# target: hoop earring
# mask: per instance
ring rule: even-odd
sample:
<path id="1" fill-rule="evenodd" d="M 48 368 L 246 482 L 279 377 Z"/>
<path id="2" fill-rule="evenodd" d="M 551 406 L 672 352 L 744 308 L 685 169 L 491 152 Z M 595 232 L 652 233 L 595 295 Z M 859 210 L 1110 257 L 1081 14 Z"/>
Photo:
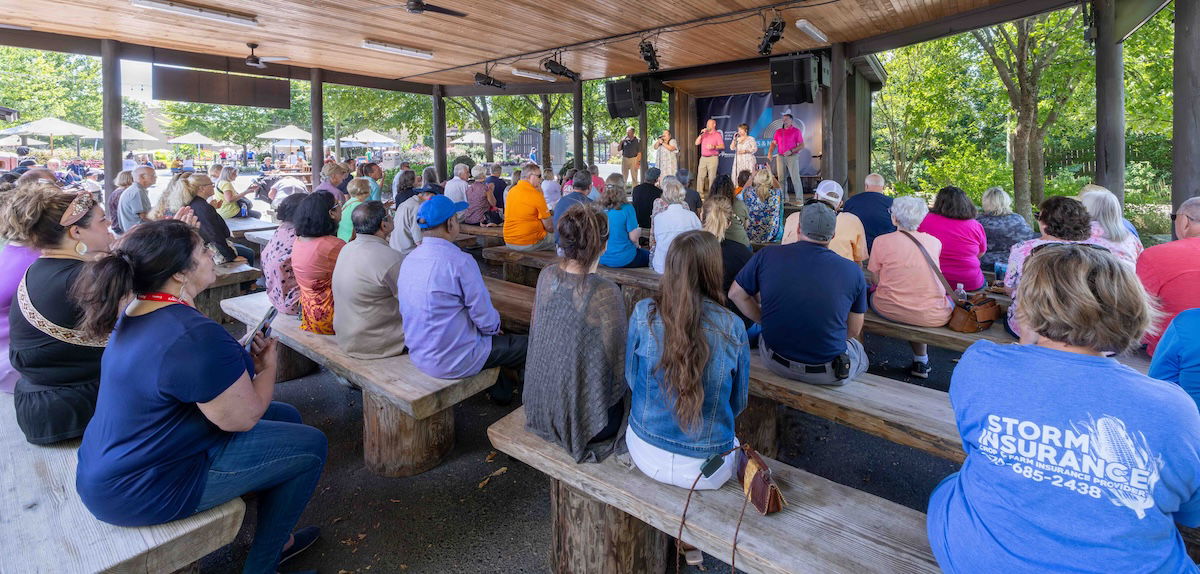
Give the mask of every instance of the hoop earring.
<path id="1" fill-rule="evenodd" d="M 78 255 L 83 256 L 88 253 L 88 248 L 86 244 L 82 242 L 77 242 L 74 249 Z"/>
<path id="2" fill-rule="evenodd" d="M 187 278 L 186 275 L 181 283 L 179 295 L 178 295 L 180 299 L 191 299 L 185 296 L 187 283 Z"/>

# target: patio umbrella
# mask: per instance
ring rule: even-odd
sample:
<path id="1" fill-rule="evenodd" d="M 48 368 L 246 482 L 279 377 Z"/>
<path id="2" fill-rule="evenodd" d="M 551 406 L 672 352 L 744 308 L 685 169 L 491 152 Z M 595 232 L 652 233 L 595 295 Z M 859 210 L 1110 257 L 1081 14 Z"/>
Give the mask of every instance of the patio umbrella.
<path id="1" fill-rule="evenodd" d="M 369 129 L 366 129 L 350 136 L 351 139 L 368 144 L 395 144 L 395 141 L 384 135 Z"/>
<path id="2" fill-rule="evenodd" d="M 121 125 L 121 139 L 125 141 L 157 141 L 160 139 L 125 125 Z"/>
<path id="3" fill-rule="evenodd" d="M 26 136 L 41 135 L 50 137 L 51 152 L 53 152 L 53 137 L 58 136 L 74 136 L 92 138 L 103 138 L 102 133 L 82 126 L 51 117 L 52 118 L 44 118 L 0 131 L 0 136 Z M 75 150 L 79 153 L 79 139 Z"/>
<path id="4" fill-rule="evenodd" d="M 0 139 L 0 147 L 9 147 L 21 145 L 21 136 L 15 135 Z M 30 146 L 37 146 L 46 145 L 47 142 L 27 137 L 25 145 Z"/>
<path id="5" fill-rule="evenodd" d="M 343 147 L 366 147 L 363 143 L 350 139 L 344 138 L 339 141 Z M 334 140 L 332 138 L 324 140 L 323 145 L 327 147 L 332 147 L 334 144 Z"/>
<path id="6" fill-rule="evenodd" d="M 272 142 L 271 146 L 288 149 L 297 148 L 301 147 L 307 144 L 307 141 L 294 139 L 283 139 Z"/>
<path id="7" fill-rule="evenodd" d="M 175 144 L 186 144 L 202 146 L 203 145 L 218 145 L 218 142 L 200 134 L 197 132 L 190 132 L 190 133 L 168 140 L 168 143 Z"/>
<path id="8" fill-rule="evenodd" d="M 255 137 L 262 139 L 291 139 L 307 141 L 311 141 L 311 133 L 293 125 L 289 125 L 284 127 L 259 134 Z"/>

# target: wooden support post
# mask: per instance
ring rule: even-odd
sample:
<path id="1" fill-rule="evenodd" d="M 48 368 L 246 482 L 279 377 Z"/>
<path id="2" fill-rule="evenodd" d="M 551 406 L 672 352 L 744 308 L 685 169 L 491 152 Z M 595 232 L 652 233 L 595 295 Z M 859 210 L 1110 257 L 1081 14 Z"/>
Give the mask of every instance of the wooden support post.
<path id="1" fill-rule="evenodd" d="M 777 458 L 779 447 L 779 428 L 778 403 L 772 400 L 751 395 L 748 401 L 746 409 L 738 416 L 735 422 L 735 434 L 742 441 L 749 444 L 762 455 L 771 458 Z"/>
<path id="2" fill-rule="evenodd" d="M 550 571 L 556 574 L 605 574 L 610 573 L 633 574 L 663 574 L 668 566 L 667 554 L 670 547 L 670 536 L 627 514 L 557 480 L 551 481 L 552 542 Z"/>
<path id="3" fill-rule="evenodd" d="M 312 68 L 310 72 L 310 93 L 311 131 L 312 142 L 310 147 L 308 160 L 312 167 L 314 178 L 314 188 L 320 182 L 319 173 L 324 166 L 323 127 L 323 71 L 319 68 Z"/>
<path id="4" fill-rule="evenodd" d="M 823 161 L 826 177 L 844 186 L 847 186 L 848 168 L 848 140 L 849 136 L 847 118 L 847 63 L 845 53 L 845 43 L 836 43 L 831 46 L 831 81 L 829 91 L 829 102 L 830 132 L 826 136 L 828 155 Z"/>
<path id="5" fill-rule="evenodd" d="M 1124 200 L 1125 156 L 1125 117 L 1123 71 L 1123 52 L 1116 26 L 1116 0 L 1094 0 L 1097 37 L 1095 42 L 1096 74 L 1096 182 L 1112 191 L 1119 199 Z"/>
<path id="6" fill-rule="evenodd" d="M 446 153 L 447 145 L 445 104 L 443 99 L 445 88 L 441 85 L 435 85 L 432 96 L 434 165 L 440 181 L 447 181 L 447 157 Z"/>
<path id="7" fill-rule="evenodd" d="M 104 135 L 103 150 L 105 171 L 103 196 L 106 200 L 115 188 L 115 179 L 122 169 L 121 104 L 120 42 L 105 38 L 101 43 L 102 89 L 102 126 Z M 115 217 L 116 213 L 109 216 Z"/>
<path id="8" fill-rule="evenodd" d="M 1173 173 L 1172 204 L 1174 213 L 1188 198 L 1200 196 L 1200 139 L 1200 3 L 1183 1 L 1175 3 L 1174 76 Z"/>
<path id="9" fill-rule="evenodd" d="M 646 105 L 643 101 L 638 119 L 638 136 L 640 141 L 642 158 L 639 164 L 637 181 L 640 182 L 644 180 L 648 164 L 649 155 L 648 151 L 647 134 L 648 130 L 647 125 L 647 114 Z"/>
<path id="10" fill-rule="evenodd" d="M 363 436 L 364 462 L 368 469 L 377 474 L 389 477 L 402 477 L 415 475 L 435 467 L 454 446 L 455 430 L 453 407 L 449 407 L 428 418 L 418 420 L 404 412 L 385 398 L 363 390 Z"/>
<path id="11" fill-rule="evenodd" d="M 573 130 L 573 145 L 574 165 L 576 169 L 586 169 L 586 164 L 584 156 L 584 136 L 583 132 L 584 110 L 583 81 L 574 82 L 572 100 Z"/>
<path id="12" fill-rule="evenodd" d="M 319 369 L 319 365 L 307 357 L 285 345 L 277 344 L 277 373 L 276 382 L 284 382 L 304 377 L 314 373 Z"/>

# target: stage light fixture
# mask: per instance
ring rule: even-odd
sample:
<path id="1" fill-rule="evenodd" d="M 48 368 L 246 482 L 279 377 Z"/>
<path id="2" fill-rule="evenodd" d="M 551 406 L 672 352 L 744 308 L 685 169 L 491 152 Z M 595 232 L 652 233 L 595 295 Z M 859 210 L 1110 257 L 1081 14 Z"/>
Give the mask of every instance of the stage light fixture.
<path id="1" fill-rule="evenodd" d="M 642 59 L 647 63 L 649 71 L 657 71 L 660 67 L 655 47 L 653 45 L 649 40 L 642 40 L 639 45 L 639 47 Z"/>
<path id="2" fill-rule="evenodd" d="M 796 27 L 811 38 L 820 44 L 828 44 L 829 40 L 826 34 L 818 28 L 807 19 L 800 19 L 795 22 Z"/>
<path id="3" fill-rule="evenodd" d="M 776 17 L 766 29 L 758 49 L 758 53 L 762 56 L 767 56 L 771 55 L 773 49 L 773 45 L 781 39 L 786 25 L 782 18 Z"/>
<path id="4" fill-rule="evenodd" d="M 567 78 L 572 81 L 580 81 L 580 76 L 578 73 L 571 70 L 559 62 L 551 58 L 548 58 L 542 62 L 542 66 L 544 69 L 552 74 Z"/>
<path id="5" fill-rule="evenodd" d="M 491 86 L 500 89 L 505 89 L 507 84 L 487 74 L 481 73 L 476 73 L 474 77 L 476 85 L 483 86 Z"/>

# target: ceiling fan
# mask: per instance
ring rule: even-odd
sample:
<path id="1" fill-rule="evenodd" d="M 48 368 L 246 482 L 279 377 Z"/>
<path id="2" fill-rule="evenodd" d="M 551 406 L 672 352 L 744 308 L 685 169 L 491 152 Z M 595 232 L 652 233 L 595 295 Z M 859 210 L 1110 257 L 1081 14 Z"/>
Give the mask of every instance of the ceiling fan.
<path id="1" fill-rule="evenodd" d="M 250 49 L 250 53 L 245 60 L 245 64 L 250 67 L 261 69 L 265 69 L 267 67 L 266 63 L 271 62 L 286 61 L 289 59 L 285 57 L 262 57 L 255 55 L 254 51 L 258 48 L 258 43 L 248 43 L 246 44 Z"/>
<path id="2" fill-rule="evenodd" d="M 425 12 L 429 12 L 447 15 L 457 17 L 465 17 L 468 15 L 458 11 L 427 3 L 421 0 L 407 0 L 402 6 L 410 13 L 419 15 Z M 400 6 L 402 4 L 390 4 L 367 9 L 369 11 L 388 9 Z"/>

